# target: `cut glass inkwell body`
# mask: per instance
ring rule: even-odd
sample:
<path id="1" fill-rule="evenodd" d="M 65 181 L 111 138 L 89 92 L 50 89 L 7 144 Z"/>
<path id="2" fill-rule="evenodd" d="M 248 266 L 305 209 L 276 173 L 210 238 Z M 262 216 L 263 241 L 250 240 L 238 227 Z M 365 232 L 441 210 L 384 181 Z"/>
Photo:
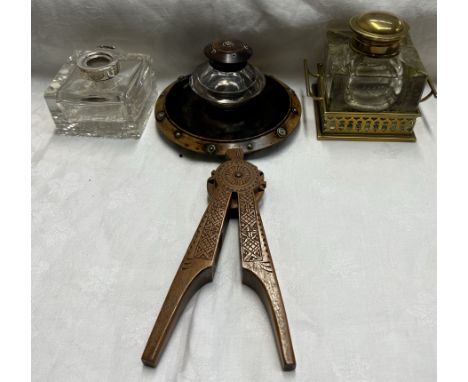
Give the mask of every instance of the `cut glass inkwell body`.
<path id="1" fill-rule="evenodd" d="M 75 51 L 61 68 L 46 90 L 44 95 L 56 126 L 57 134 L 95 136 L 125 138 L 140 138 L 152 109 L 152 104 L 156 96 L 155 74 L 153 70 L 151 56 L 135 53 L 126 53 L 110 45 L 102 45 L 94 50 Z"/>
<path id="2" fill-rule="evenodd" d="M 252 56 L 252 49 L 244 42 L 237 40 L 223 40 L 221 41 L 215 41 L 205 47 L 204 53 L 208 57 L 209 61 L 202 64 L 197 67 L 190 77 L 190 85 L 193 91 L 201 97 L 216 106 L 223 108 L 235 108 L 257 96 L 265 88 L 265 75 L 246 61 Z"/>
<path id="3" fill-rule="evenodd" d="M 360 16 L 352 17 L 349 23 L 350 30 L 330 29 L 327 34 L 328 41 L 325 65 L 318 65 L 318 73 L 314 74 L 310 72 L 305 61 L 305 75 L 308 94 L 314 98 L 317 115 L 317 135 L 319 139 L 377 140 L 416 141 L 413 130 L 416 119 L 419 115 L 418 104 L 429 97 L 421 98 L 427 82 L 431 86 L 431 94 L 437 95 L 435 89 L 408 34 L 408 25 L 398 17 L 384 12 L 371 12 Z M 310 75 L 318 78 L 317 84 L 312 87 L 309 81 Z"/>

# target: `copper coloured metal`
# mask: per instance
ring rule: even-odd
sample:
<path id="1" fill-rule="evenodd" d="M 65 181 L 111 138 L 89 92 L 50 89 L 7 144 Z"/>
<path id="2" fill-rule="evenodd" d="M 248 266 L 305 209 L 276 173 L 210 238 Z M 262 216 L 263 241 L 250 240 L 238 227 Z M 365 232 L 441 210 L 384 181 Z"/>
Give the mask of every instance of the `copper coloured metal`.
<path id="1" fill-rule="evenodd" d="M 264 149 L 282 142 L 297 128 L 301 115 L 301 104 L 295 92 L 282 82 L 271 76 L 267 75 L 265 88 L 262 93 L 245 104 L 233 110 L 224 110 L 211 105 L 193 92 L 188 83 L 188 76 L 182 77 L 168 86 L 160 95 L 156 103 L 155 112 L 157 127 L 166 138 L 177 145 L 194 152 L 213 155 L 224 156 L 229 149 L 239 148 L 246 154 Z"/>
<path id="2" fill-rule="evenodd" d="M 293 89 L 271 76 L 265 76 L 265 85 L 260 94 L 233 108 L 221 108 L 203 99 L 191 89 L 188 76 L 182 76 L 166 88 L 159 96 L 155 109 L 157 127 L 165 138 L 182 148 L 195 152 L 223 157 L 227 159 L 214 170 L 207 182 L 209 203 L 177 272 L 147 342 L 142 358 L 144 364 L 152 367 L 156 366 L 179 317 L 190 299 L 201 287 L 213 279 L 224 232 L 230 217 L 237 217 L 239 222 L 239 238 L 243 283 L 254 289 L 262 300 L 270 317 L 283 370 L 295 370 L 296 363 L 286 313 L 283 302 L 259 210 L 258 202 L 263 195 L 266 187 L 263 173 L 257 167 L 243 159 L 245 154 L 265 149 L 283 141 L 292 134 L 299 124 L 301 113 L 301 104 Z M 223 71 L 235 71 L 245 64 L 252 53 L 249 45 L 237 40 L 221 40 L 212 42 L 204 50 L 212 65 L 222 66 Z"/>
<path id="3" fill-rule="evenodd" d="M 258 206 L 257 200 L 262 194 L 266 186 L 264 175 L 255 165 L 243 160 L 243 151 L 239 149 L 230 149 L 226 153 L 228 160 L 219 165 L 208 180 L 210 195 L 209 203 L 177 272 L 161 309 L 141 359 L 145 365 L 156 367 L 166 343 L 179 317 L 189 300 L 200 287 L 213 279 L 224 232 L 228 221 L 230 209 L 237 207 L 242 275 L 242 282 L 254 289 L 260 297 L 268 311 L 273 328 L 282 367 L 285 370 L 294 370 L 296 363 L 286 313 L 261 217 Z"/>

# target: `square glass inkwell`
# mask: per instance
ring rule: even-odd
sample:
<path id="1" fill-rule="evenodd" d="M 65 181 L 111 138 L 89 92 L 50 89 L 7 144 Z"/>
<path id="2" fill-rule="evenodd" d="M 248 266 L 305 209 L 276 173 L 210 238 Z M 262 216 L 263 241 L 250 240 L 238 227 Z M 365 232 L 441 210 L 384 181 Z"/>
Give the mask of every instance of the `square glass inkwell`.
<path id="1" fill-rule="evenodd" d="M 44 93 L 47 104 L 52 115 L 56 126 L 56 134 L 124 138 L 139 138 L 143 132 L 157 94 L 155 79 L 155 74 L 152 67 L 152 60 L 150 56 L 137 53 L 127 53 L 111 45 L 101 45 L 93 50 L 76 50 L 62 66 Z"/>

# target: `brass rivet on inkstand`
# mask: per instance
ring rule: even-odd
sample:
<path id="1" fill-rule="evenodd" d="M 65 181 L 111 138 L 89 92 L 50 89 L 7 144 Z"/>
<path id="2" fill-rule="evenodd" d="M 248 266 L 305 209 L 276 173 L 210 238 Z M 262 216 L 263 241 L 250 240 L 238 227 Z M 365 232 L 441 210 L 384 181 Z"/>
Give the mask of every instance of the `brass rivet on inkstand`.
<path id="1" fill-rule="evenodd" d="M 277 136 L 281 138 L 283 138 L 287 136 L 287 130 L 283 127 L 279 127 L 276 131 Z"/>
<path id="2" fill-rule="evenodd" d="M 161 111 L 162 112 L 158 112 L 156 116 L 157 121 L 162 121 L 165 117 L 165 112 Z"/>
<path id="3" fill-rule="evenodd" d="M 211 144 L 207 146 L 207 152 L 210 154 L 214 154 L 216 151 L 216 146 L 213 144 Z"/>

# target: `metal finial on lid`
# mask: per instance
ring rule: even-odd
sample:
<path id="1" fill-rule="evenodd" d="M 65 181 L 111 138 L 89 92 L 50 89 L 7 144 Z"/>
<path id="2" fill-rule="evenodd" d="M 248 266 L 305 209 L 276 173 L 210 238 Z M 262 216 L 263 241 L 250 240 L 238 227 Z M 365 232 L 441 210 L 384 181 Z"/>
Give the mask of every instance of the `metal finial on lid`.
<path id="1" fill-rule="evenodd" d="M 232 39 L 226 40 L 216 40 L 207 45 L 204 50 L 205 54 L 211 62 L 222 64 L 245 65 L 253 53 L 249 45 L 243 41 Z"/>

